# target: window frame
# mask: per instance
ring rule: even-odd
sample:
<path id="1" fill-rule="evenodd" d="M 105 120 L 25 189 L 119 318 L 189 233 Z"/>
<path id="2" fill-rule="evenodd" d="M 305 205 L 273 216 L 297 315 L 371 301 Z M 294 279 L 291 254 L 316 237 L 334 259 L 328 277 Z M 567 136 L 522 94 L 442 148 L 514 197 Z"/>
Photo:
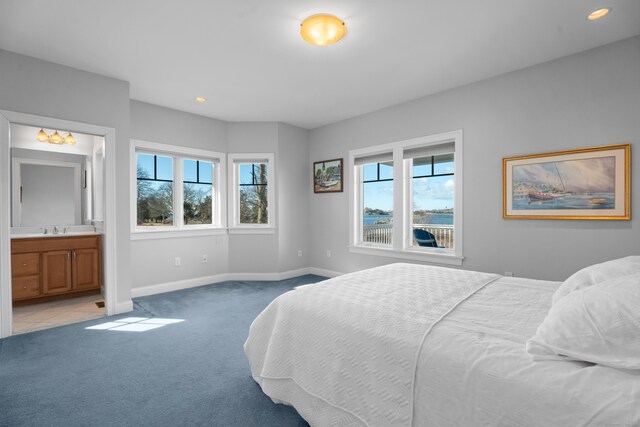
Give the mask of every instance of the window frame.
<path id="1" fill-rule="evenodd" d="M 230 188 L 228 209 L 229 207 L 229 234 L 271 234 L 275 233 L 276 227 L 275 166 L 273 153 L 228 153 L 228 169 Z M 263 163 L 267 164 L 267 224 L 249 224 L 240 222 L 240 164 L 256 164 Z"/>
<path id="2" fill-rule="evenodd" d="M 226 209 L 221 204 L 226 202 L 226 154 L 218 152 L 132 139 L 130 144 L 131 204 L 131 240 L 137 240 L 159 238 L 184 237 L 226 233 L 227 224 Z M 174 224 L 170 226 L 138 226 L 137 221 L 137 153 L 159 156 L 171 157 L 173 164 L 173 212 Z M 212 176 L 212 224 L 184 224 L 184 180 L 183 165 L 184 160 L 191 160 L 211 162 L 213 167 Z"/>
<path id="3" fill-rule="evenodd" d="M 462 130 L 448 132 L 359 149 L 349 151 L 349 168 L 351 172 L 349 182 L 349 246 L 350 252 L 363 254 L 383 256 L 451 265 L 461 265 L 464 258 L 462 246 L 463 238 L 463 135 Z M 422 247 L 412 245 L 413 233 L 412 226 L 413 208 L 412 210 L 413 194 L 412 158 L 404 159 L 404 153 L 409 150 L 454 143 L 454 249 Z M 393 191 L 393 230 L 391 245 L 362 242 L 363 205 L 363 167 L 356 165 L 357 159 L 373 156 L 384 155 L 392 152 L 394 182 Z"/>

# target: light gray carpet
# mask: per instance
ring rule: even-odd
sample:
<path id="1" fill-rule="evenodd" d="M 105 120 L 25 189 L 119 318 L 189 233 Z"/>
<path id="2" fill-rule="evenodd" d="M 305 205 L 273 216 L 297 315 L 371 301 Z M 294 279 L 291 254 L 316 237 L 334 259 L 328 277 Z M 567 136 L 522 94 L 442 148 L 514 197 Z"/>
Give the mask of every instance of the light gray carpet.
<path id="1" fill-rule="evenodd" d="M 253 380 L 242 347 L 252 321 L 274 298 L 298 285 L 317 282 L 324 278 L 309 275 L 277 282 L 235 281 L 134 299 L 135 312 L 16 336 L 0 340 L 0 426 L 307 426 L 306 422 L 290 407 L 274 404 Z M 130 316 L 185 319 L 185 321 L 144 332 L 120 332 L 105 330 L 87 330 L 86 327 Z"/>

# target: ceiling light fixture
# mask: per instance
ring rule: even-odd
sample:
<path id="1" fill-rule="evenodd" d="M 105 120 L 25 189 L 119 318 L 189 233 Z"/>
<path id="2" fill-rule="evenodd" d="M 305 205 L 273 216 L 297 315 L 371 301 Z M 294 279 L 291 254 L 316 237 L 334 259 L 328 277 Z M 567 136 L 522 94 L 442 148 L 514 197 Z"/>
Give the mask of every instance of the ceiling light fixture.
<path id="1" fill-rule="evenodd" d="M 202 103 L 206 101 L 206 98 L 202 97 L 198 97 L 194 98 L 198 103 Z"/>
<path id="2" fill-rule="evenodd" d="M 608 8 L 604 8 L 598 9 L 590 13 L 586 18 L 590 21 L 594 21 L 602 18 L 611 12 L 611 8 L 606 7 Z"/>
<path id="3" fill-rule="evenodd" d="M 76 143 L 75 137 L 69 132 L 64 138 L 59 134 L 57 130 L 51 135 L 48 135 L 42 128 L 36 136 L 36 140 L 40 142 L 48 142 L 52 144 L 61 145 L 65 144 L 68 145 L 75 145 Z"/>
<path id="4" fill-rule="evenodd" d="M 339 18 L 335 16 L 327 14 L 316 14 L 309 17 L 302 21 L 300 31 L 302 38 L 309 43 L 318 46 L 325 46 L 333 44 L 342 39 L 346 32 L 346 27 L 344 22 Z"/>

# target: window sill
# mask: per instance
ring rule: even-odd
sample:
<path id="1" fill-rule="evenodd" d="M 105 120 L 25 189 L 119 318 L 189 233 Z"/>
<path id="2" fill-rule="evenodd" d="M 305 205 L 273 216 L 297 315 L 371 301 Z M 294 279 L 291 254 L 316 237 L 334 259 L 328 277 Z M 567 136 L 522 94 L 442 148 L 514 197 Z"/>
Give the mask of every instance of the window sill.
<path id="1" fill-rule="evenodd" d="M 380 256 L 410 260 L 430 262 L 440 264 L 461 266 L 463 262 L 464 257 L 452 253 L 447 250 L 440 250 L 436 249 L 428 252 L 420 250 L 396 250 L 389 248 L 366 246 L 350 246 L 349 248 L 350 252 L 368 255 Z"/>
<path id="2" fill-rule="evenodd" d="M 161 239 L 172 238 L 197 237 L 226 234 L 227 230 L 224 228 L 204 228 L 182 229 L 170 228 L 172 229 L 158 230 L 133 230 L 130 235 L 130 240 L 136 240 Z"/>
<path id="3" fill-rule="evenodd" d="M 252 227 L 242 227 L 238 226 L 236 227 L 230 227 L 228 231 L 230 235 L 231 234 L 275 234 L 276 230 L 275 227 L 258 227 L 260 226 Z"/>

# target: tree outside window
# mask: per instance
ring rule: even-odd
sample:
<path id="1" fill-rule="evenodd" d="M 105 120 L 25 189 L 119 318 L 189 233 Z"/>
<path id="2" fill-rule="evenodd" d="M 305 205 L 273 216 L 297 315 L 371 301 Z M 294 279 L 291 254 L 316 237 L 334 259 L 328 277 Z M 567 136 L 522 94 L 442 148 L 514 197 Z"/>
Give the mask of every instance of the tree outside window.
<path id="1" fill-rule="evenodd" d="M 265 163 L 253 163 L 249 164 L 239 164 L 239 184 L 240 188 L 239 213 L 239 219 L 241 224 L 268 224 L 268 190 L 267 179 L 268 165 Z"/>

